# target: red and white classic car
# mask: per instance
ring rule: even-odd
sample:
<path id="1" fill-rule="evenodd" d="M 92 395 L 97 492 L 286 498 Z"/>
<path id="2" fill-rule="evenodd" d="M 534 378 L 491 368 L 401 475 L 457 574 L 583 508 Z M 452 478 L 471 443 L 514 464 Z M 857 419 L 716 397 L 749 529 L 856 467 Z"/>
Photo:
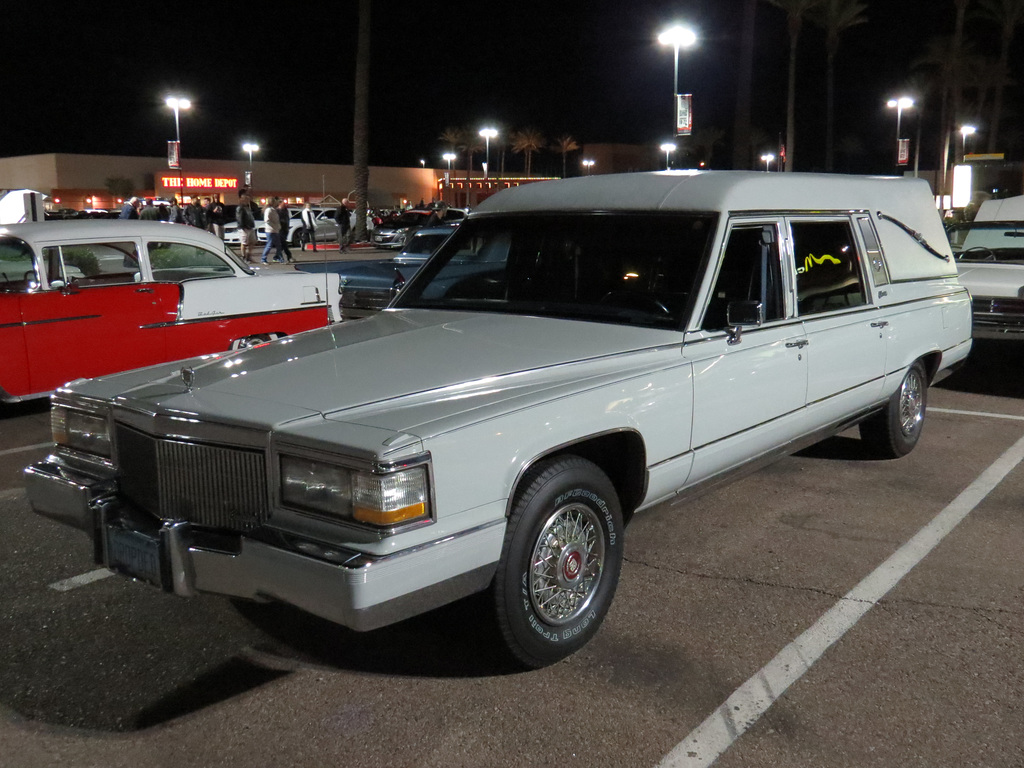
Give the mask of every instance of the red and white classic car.
<path id="1" fill-rule="evenodd" d="M 328 300 L 337 295 L 337 276 L 257 271 L 240 261 L 217 237 L 195 228 L 158 222 L 85 220 L 14 224 L 0 228 L 0 401 L 12 402 L 46 395 L 69 381 L 242 347 L 325 325 L 334 319 Z"/>

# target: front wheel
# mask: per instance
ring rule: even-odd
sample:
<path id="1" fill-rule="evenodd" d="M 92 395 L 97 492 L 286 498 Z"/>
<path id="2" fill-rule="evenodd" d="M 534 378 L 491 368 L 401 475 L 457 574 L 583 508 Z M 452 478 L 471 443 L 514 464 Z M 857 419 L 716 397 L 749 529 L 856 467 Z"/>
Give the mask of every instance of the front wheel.
<path id="1" fill-rule="evenodd" d="M 859 428 L 861 437 L 873 454 L 881 458 L 897 458 L 907 455 L 916 446 L 921 434 L 925 415 L 928 383 L 924 367 L 920 361 L 916 361 L 908 370 L 898 390 L 892 395 L 884 409 L 861 423 Z"/>
<path id="2" fill-rule="evenodd" d="M 538 668 L 559 660 L 578 650 L 594 636 L 609 608 L 617 585 L 623 556 L 623 526 L 621 508 L 614 487 L 606 475 L 594 464 L 577 456 L 566 456 L 540 463 L 524 476 L 508 522 L 502 554 L 493 588 L 498 623 L 506 645 L 516 660 L 527 667 Z"/>

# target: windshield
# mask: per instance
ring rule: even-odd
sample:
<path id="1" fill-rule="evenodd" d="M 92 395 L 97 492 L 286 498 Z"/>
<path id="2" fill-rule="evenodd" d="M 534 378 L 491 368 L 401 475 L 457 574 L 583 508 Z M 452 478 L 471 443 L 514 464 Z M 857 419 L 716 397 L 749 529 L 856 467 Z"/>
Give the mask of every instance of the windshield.
<path id="1" fill-rule="evenodd" d="M 974 223 L 953 226 L 948 232 L 951 247 L 957 259 L 961 261 L 1011 261 L 1024 262 L 1024 223 L 1016 222 L 972 222 Z"/>
<path id="2" fill-rule="evenodd" d="M 681 329 L 698 270 L 715 226 L 713 214 L 628 214 L 525 215 L 468 219 L 415 276 L 396 301 L 395 307 L 433 308 L 555 316 L 564 318 Z"/>

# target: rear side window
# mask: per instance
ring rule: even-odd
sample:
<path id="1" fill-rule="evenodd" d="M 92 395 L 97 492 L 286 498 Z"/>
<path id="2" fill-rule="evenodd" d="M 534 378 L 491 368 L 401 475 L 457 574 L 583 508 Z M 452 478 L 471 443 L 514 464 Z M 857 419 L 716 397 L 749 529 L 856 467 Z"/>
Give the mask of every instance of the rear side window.
<path id="1" fill-rule="evenodd" d="M 183 243 L 171 242 L 149 242 L 148 248 L 154 280 L 176 282 L 184 280 L 232 276 L 235 270 L 219 255 L 201 247 Z"/>
<path id="2" fill-rule="evenodd" d="M 49 282 L 62 281 L 66 284 L 81 287 L 92 287 L 136 282 L 139 278 L 139 263 L 138 252 L 135 242 L 127 241 L 48 246 L 42 249 Z"/>
<path id="3" fill-rule="evenodd" d="M 866 305 L 866 291 L 858 253 L 849 219 L 831 221 L 790 221 L 795 263 L 798 312 L 802 316 Z"/>

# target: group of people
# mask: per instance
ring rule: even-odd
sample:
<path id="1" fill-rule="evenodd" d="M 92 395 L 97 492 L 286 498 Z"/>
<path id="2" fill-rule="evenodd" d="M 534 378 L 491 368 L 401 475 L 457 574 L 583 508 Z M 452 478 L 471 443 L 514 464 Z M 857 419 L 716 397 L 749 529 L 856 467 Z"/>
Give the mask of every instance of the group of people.
<path id="1" fill-rule="evenodd" d="M 176 195 L 170 203 L 157 205 L 153 199 L 148 198 L 144 201 L 134 196 L 125 201 L 118 218 L 163 221 L 186 224 L 208 231 L 223 239 L 227 213 L 219 194 L 201 199 L 195 196 L 186 206 L 181 206 Z"/>

